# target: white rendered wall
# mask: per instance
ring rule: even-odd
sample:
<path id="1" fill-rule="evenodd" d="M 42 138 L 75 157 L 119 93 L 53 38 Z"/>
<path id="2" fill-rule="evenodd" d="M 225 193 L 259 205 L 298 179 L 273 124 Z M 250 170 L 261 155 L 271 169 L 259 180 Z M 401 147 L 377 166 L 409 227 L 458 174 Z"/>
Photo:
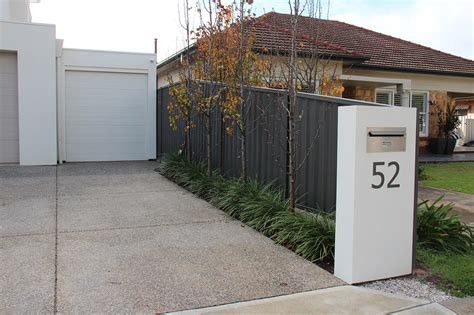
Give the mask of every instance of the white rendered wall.
<path id="1" fill-rule="evenodd" d="M 147 125 L 146 123 L 147 145 L 146 153 L 148 159 L 156 159 L 156 56 L 152 54 L 103 51 L 71 49 L 63 49 L 62 54 L 58 59 L 58 111 L 59 161 L 63 161 L 66 155 L 65 136 L 66 127 L 65 124 L 65 71 L 82 71 L 127 73 L 146 74 L 148 79 L 147 84 L 148 89 L 147 96 Z"/>
<path id="2" fill-rule="evenodd" d="M 337 188 L 336 219 L 335 275 L 348 283 L 357 283 L 405 275 L 412 273 L 413 229 L 414 221 L 415 185 L 416 131 L 416 108 L 361 106 L 339 107 L 338 135 Z M 406 128 L 406 149 L 402 152 L 367 152 L 368 127 L 389 127 Z M 385 178 L 384 184 L 378 187 L 382 178 L 378 175 L 374 174 L 374 163 L 385 163 L 375 168 L 376 172 L 382 172 Z M 396 167 L 390 162 L 396 162 L 399 166 L 399 172 L 395 178 Z M 383 145 L 391 146 L 389 138 Z M 391 187 L 388 183 L 394 178 Z"/>
<path id="3" fill-rule="evenodd" d="M 19 149 L 21 165 L 52 165 L 57 163 L 56 104 L 56 49 L 55 26 L 39 24 L 4 22 L 0 22 L 0 50 L 16 52 L 18 57 L 18 82 L 19 128 Z"/>
<path id="4" fill-rule="evenodd" d="M 29 4 L 31 0 L 0 0 L 0 20 L 16 22 L 20 22 L 31 23 L 31 16 Z"/>

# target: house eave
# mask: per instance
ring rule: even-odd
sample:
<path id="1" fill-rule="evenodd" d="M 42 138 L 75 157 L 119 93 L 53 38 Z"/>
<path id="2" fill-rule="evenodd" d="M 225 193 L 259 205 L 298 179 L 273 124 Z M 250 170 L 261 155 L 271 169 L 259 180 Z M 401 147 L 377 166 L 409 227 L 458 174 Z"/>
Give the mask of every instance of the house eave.
<path id="1" fill-rule="evenodd" d="M 424 69 L 415 69 L 395 67 L 385 66 L 379 66 L 359 64 L 355 64 L 351 66 L 352 69 L 356 69 L 379 70 L 385 71 L 402 72 L 410 73 L 427 74 L 444 75 L 448 76 L 469 77 L 474 77 L 474 73 L 459 72 L 453 71 L 428 70 Z"/>

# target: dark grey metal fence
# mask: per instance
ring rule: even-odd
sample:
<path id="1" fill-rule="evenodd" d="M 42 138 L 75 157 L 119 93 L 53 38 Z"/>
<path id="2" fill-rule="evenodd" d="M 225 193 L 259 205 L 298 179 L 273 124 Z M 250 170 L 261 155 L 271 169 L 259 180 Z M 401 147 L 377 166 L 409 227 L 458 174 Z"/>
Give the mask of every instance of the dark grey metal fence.
<path id="1" fill-rule="evenodd" d="M 299 203 L 303 206 L 331 211 L 335 209 L 336 195 L 337 138 L 338 106 L 367 105 L 375 106 L 377 104 L 304 93 L 299 93 L 297 99 L 297 109 L 298 117 L 296 125 L 297 161 L 298 166 L 297 181 L 297 192 Z M 268 183 L 272 183 L 281 188 L 287 189 L 287 120 L 286 109 L 288 98 L 287 91 L 261 88 L 247 88 L 246 92 L 248 103 L 247 128 L 247 164 L 248 176 Z M 234 129 L 233 135 L 229 136 L 222 131 L 222 121 L 219 110 L 215 108 L 212 113 L 212 136 L 213 168 L 220 168 L 227 176 L 239 176 L 241 168 L 240 141 L 238 132 Z M 169 126 L 167 106 L 170 99 L 168 86 L 157 90 L 157 154 L 159 159 L 163 154 L 176 152 L 184 146 L 184 134 L 180 125 L 175 132 Z M 206 133 L 204 117 L 195 112 L 192 117 L 197 126 L 191 130 L 191 142 L 193 159 L 206 160 Z"/>

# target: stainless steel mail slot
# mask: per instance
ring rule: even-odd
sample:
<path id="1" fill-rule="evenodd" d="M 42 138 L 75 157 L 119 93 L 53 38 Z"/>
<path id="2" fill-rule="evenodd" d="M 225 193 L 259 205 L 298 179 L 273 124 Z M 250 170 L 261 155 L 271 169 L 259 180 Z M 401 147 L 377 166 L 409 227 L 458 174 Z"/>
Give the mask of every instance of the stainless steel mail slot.
<path id="1" fill-rule="evenodd" d="M 384 152 L 405 152 L 406 148 L 406 128 L 382 127 L 368 127 L 367 130 L 367 153 Z"/>

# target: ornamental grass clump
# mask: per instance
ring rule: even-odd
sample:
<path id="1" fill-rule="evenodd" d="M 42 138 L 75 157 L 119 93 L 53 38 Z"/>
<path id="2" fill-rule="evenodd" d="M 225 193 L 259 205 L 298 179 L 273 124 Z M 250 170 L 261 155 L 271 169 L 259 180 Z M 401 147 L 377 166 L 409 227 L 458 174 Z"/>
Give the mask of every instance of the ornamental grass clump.
<path id="1" fill-rule="evenodd" d="M 245 223 L 268 236 L 273 234 L 272 224 L 281 213 L 289 212 L 289 202 L 285 197 L 283 192 L 273 189 L 271 185 L 263 185 L 254 180 L 252 180 L 247 182 L 248 188 L 248 194 L 244 195 L 240 200 L 239 206 L 240 208 L 240 219 Z"/>
<path id="2" fill-rule="evenodd" d="M 335 237 L 335 221 L 333 215 L 322 213 L 294 212 L 284 212 L 277 217 L 272 224 L 271 228 L 274 232 L 273 239 L 278 243 L 286 246 L 310 261 L 315 262 L 334 259 Z"/>
<path id="3" fill-rule="evenodd" d="M 460 254 L 468 253 L 473 250 L 473 228 L 460 220 L 459 216 L 451 213 L 453 207 L 452 203 L 447 204 L 441 203 L 443 196 L 431 203 L 424 201 L 418 205 L 417 216 L 417 228 L 418 246 L 423 248 L 437 251 L 450 252 Z"/>

